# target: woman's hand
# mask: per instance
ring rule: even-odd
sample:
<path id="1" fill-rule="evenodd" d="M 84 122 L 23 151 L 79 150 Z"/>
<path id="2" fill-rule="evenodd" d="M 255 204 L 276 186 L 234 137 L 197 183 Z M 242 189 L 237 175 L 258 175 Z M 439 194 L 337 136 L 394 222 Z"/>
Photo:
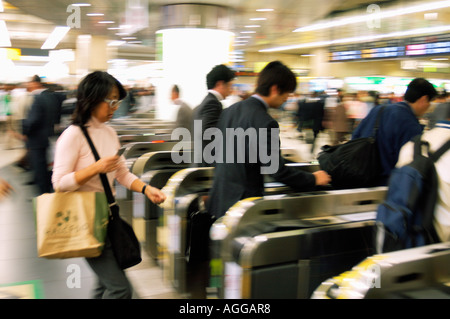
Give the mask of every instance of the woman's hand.
<path id="1" fill-rule="evenodd" d="M 145 194 L 149 199 L 151 201 L 156 204 L 160 204 L 164 202 L 166 198 L 166 196 L 162 191 L 157 188 L 148 185 L 145 190 Z"/>
<path id="2" fill-rule="evenodd" d="M 118 168 L 120 161 L 119 162 L 120 157 L 116 155 L 112 156 L 102 158 L 95 163 L 97 170 L 98 173 L 108 173 L 114 171 Z"/>

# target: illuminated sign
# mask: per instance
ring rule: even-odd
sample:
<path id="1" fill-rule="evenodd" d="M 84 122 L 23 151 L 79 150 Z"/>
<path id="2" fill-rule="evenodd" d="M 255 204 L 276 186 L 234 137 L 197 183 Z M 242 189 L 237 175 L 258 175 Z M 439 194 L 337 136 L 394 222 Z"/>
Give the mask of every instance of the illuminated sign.
<path id="1" fill-rule="evenodd" d="M 375 42 L 371 43 L 355 44 L 330 48 L 329 57 L 329 62 L 337 62 L 341 61 L 380 59 L 418 56 L 422 56 L 442 54 L 450 54 L 450 37 L 447 33 L 443 35 L 435 35 L 428 37 L 420 37 L 408 39 L 403 39 L 388 41 Z"/>
<path id="2" fill-rule="evenodd" d="M 406 55 L 409 56 L 426 55 L 441 54 L 445 54 L 450 53 L 450 41 L 445 41 L 447 42 L 428 43 L 424 44 L 419 44 L 407 45 L 406 48 Z"/>

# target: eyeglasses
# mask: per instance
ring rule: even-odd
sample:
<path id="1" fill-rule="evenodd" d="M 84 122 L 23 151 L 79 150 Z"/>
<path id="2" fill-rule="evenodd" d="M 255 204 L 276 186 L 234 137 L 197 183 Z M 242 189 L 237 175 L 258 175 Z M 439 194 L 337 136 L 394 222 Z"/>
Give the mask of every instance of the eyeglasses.
<path id="1" fill-rule="evenodd" d="M 123 100 L 118 100 L 104 99 L 104 102 L 108 103 L 110 108 L 111 108 L 111 109 L 119 106 L 122 101 Z"/>

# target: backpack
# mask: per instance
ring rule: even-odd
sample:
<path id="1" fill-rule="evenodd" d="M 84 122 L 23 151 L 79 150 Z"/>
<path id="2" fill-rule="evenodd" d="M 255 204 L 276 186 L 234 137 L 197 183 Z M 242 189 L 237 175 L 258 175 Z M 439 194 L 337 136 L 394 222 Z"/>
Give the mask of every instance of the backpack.
<path id="1" fill-rule="evenodd" d="M 376 136 L 378 129 L 381 116 L 385 106 L 382 106 L 378 112 L 376 121 L 373 130 L 372 136 L 368 137 L 363 137 L 351 140 L 343 144 L 332 146 L 327 145 L 323 146 L 318 158 L 319 164 L 322 170 L 326 171 L 331 177 L 331 183 L 334 188 L 339 189 L 365 187 L 375 186 L 381 175 L 382 171 L 378 146 L 376 142 Z"/>
<path id="2" fill-rule="evenodd" d="M 412 162 L 402 167 L 393 170 L 389 180 L 388 190 L 385 201 L 378 206 L 376 220 L 376 235 L 375 242 L 377 253 L 388 252 L 436 243 L 440 241 L 433 226 L 434 212 L 438 194 L 438 178 L 434 163 L 450 148 L 450 140 L 434 153 L 429 153 L 429 143 L 421 140 L 421 135 L 414 137 L 414 154 Z M 424 147 L 426 151 L 426 156 L 422 154 Z"/>

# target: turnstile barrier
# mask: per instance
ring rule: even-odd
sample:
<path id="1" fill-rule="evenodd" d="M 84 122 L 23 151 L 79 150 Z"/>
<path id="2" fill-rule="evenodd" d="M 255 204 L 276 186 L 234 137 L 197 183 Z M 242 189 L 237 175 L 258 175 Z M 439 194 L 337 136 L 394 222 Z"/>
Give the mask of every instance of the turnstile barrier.
<path id="1" fill-rule="evenodd" d="M 386 187 L 368 189 L 325 191 L 300 195 L 272 196 L 257 199 L 243 200 L 232 207 L 224 217 L 215 222 L 211 230 L 212 244 L 216 252 L 213 264 L 224 270 L 221 277 L 214 269 L 217 296 L 221 298 L 308 298 L 317 286 L 332 273 L 338 274 L 343 269 L 347 269 L 373 253 L 373 232 L 376 206 L 385 198 Z"/>
<path id="2" fill-rule="evenodd" d="M 164 260 L 165 278 L 170 281 L 180 294 L 191 294 L 191 289 L 188 282 L 189 277 L 188 269 L 195 270 L 194 263 L 188 260 L 189 256 L 186 252 L 188 247 L 189 226 L 191 221 L 191 216 L 198 212 L 192 207 L 199 207 L 199 202 L 203 205 L 212 184 L 213 172 L 213 168 L 191 168 L 180 171 L 172 176 L 163 190 L 168 197 L 164 205 L 164 229 L 159 232 L 165 236 L 159 240 L 166 243 L 160 245 L 164 251 Z M 277 198 L 289 195 L 289 188 L 284 185 L 280 184 L 275 185 L 270 182 L 265 185 L 266 194 L 277 194 Z M 357 200 L 361 204 L 367 204 L 371 201 L 368 199 L 364 203 L 364 195 Z M 309 193 L 310 195 L 327 194 L 327 191 L 320 191 Z M 308 166 L 299 165 L 301 169 L 315 169 Z M 340 206 L 345 206 L 346 202 L 342 201 Z M 245 223 L 245 218 L 241 220 Z"/>
<path id="3" fill-rule="evenodd" d="M 367 258 L 350 269 L 325 281 L 314 291 L 312 298 L 317 299 L 450 299 L 450 270 L 448 266 L 450 262 L 450 243 L 447 242 L 371 256 Z"/>
<path id="4" fill-rule="evenodd" d="M 152 155 L 152 153 L 160 151 L 170 151 L 176 143 L 172 142 L 157 143 L 147 142 L 137 142 L 124 145 L 125 150 L 123 154 L 125 158 L 127 166 L 132 173 L 138 176 L 142 175 L 145 169 L 151 166 L 152 162 L 147 162 Z M 116 200 L 121 208 L 121 216 L 131 224 L 133 211 L 133 192 L 116 182 L 115 186 L 116 192 Z"/>

